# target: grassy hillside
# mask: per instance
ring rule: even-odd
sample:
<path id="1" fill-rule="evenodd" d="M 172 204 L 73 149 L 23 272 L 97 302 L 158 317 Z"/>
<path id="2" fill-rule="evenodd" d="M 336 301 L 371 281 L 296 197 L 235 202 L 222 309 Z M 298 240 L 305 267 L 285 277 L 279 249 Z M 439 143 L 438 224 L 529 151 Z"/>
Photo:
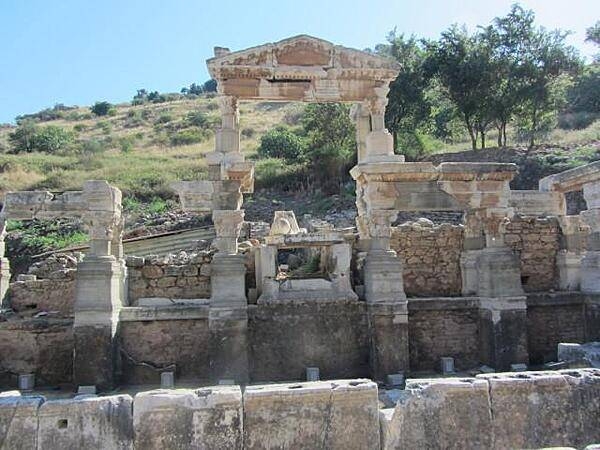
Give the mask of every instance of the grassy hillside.
<path id="1" fill-rule="evenodd" d="M 12 126 L 0 126 L 0 189 L 0 195 L 9 190 L 46 189 L 53 190 L 79 189 L 85 179 L 107 179 L 123 190 L 126 195 L 144 199 L 168 194 L 168 182 L 178 179 L 202 179 L 206 170 L 203 155 L 214 148 L 214 129 L 220 122 L 218 106 L 215 99 L 209 96 L 190 100 L 180 100 L 163 103 L 132 106 L 128 104 L 116 106 L 111 114 L 99 117 L 92 114 L 89 108 L 77 108 L 61 112 L 60 117 L 53 120 L 35 121 L 39 127 L 56 126 L 73 132 L 75 142 L 71 149 L 52 154 L 38 152 L 10 154 L 9 136 L 16 128 Z M 297 117 L 298 105 L 282 103 L 248 103 L 241 104 L 242 151 L 249 155 L 255 152 L 261 135 L 277 123 L 293 120 Z"/>

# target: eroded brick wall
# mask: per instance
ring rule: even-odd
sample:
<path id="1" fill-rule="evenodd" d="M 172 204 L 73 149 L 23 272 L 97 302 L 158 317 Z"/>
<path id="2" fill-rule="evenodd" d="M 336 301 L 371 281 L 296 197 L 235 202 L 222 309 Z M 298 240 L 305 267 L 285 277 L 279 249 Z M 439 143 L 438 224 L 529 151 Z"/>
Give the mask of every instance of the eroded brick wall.
<path id="1" fill-rule="evenodd" d="M 196 254 L 189 254 L 182 253 L 178 255 L 138 257 L 128 257 L 126 262 L 128 269 L 128 283 L 129 303 L 135 306 L 140 298 L 159 297 L 177 299 L 210 298 L 210 263 L 212 259 L 212 251 L 203 251 Z"/>
<path id="2" fill-rule="evenodd" d="M 475 367 L 479 360 L 479 342 L 478 337 L 479 317 L 477 301 L 472 299 L 444 298 L 436 299 L 409 299 L 409 343 L 410 365 L 411 370 L 439 370 L 440 357 L 454 357 L 457 369 L 465 369 Z"/>
<path id="3" fill-rule="evenodd" d="M 434 225 L 429 221 L 421 219 L 419 221 L 406 223 L 392 229 L 391 248 L 396 251 L 403 261 L 404 267 L 404 288 L 407 295 L 419 296 L 460 295 L 461 291 L 460 256 L 463 243 L 463 227 L 459 225 L 444 224 L 440 225 Z"/>
<path id="4" fill-rule="evenodd" d="M 197 380 L 210 378 L 209 344 L 209 335 L 208 320 L 204 319 L 188 320 L 125 321 L 121 323 L 119 345 L 122 367 L 122 384 L 129 384 L 160 383 L 160 372 L 165 370 L 174 371 L 179 379 L 188 379 Z"/>
<path id="5" fill-rule="evenodd" d="M 72 326 L 72 320 L 66 319 L 52 319 L 39 318 L 10 321 L 0 323 L 0 383 L 3 387 L 16 388 L 18 375 L 32 373 L 36 376 L 36 385 L 41 386 L 55 385 L 71 382 L 73 369 L 73 354 L 74 344 Z"/>
<path id="6" fill-rule="evenodd" d="M 560 229 L 556 218 L 542 218 L 526 216 L 515 216 L 507 228 L 507 233 L 504 241 L 513 249 L 520 252 L 521 272 L 523 287 L 526 292 L 546 291 L 556 288 L 558 279 L 556 267 L 556 255 L 559 249 L 560 235 Z"/>
<path id="7" fill-rule="evenodd" d="M 540 363 L 552 361 L 556 361 L 557 355 L 557 346 L 559 342 L 581 343 L 586 341 L 586 307 L 583 296 L 578 293 L 545 293 L 528 295 L 527 321 L 529 354 L 531 363 Z"/>

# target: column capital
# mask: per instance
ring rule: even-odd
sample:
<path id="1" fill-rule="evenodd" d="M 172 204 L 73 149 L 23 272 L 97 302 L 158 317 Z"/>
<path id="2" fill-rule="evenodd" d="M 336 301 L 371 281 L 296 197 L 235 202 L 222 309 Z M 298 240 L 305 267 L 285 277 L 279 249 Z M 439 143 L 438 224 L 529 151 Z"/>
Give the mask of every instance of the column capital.
<path id="1" fill-rule="evenodd" d="M 215 245 L 220 252 L 231 254 L 237 254 L 237 240 L 240 234 L 245 214 L 244 210 L 214 210 L 212 216 L 216 234 Z"/>

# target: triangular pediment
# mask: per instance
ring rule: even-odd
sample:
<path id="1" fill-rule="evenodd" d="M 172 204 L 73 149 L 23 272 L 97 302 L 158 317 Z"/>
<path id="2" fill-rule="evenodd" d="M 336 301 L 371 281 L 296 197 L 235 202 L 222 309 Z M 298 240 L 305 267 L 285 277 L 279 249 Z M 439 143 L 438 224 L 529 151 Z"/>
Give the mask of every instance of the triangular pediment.
<path id="1" fill-rule="evenodd" d="M 218 55 L 207 61 L 211 74 L 220 67 L 260 67 L 266 69 L 285 66 L 292 67 L 310 67 L 326 69 L 332 68 L 345 69 L 381 69 L 394 70 L 399 67 L 395 61 L 366 52 L 335 45 L 325 40 L 307 35 L 299 35 L 274 43 L 270 43 L 240 51 L 232 52 L 222 49 Z"/>

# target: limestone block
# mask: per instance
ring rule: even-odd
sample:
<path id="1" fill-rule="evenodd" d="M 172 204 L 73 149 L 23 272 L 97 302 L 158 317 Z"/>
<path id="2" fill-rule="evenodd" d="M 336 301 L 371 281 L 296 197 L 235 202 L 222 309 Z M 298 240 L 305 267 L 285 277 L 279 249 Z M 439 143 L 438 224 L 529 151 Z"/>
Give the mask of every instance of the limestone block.
<path id="1" fill-rule="evenodd" d="M 248 386 L 244 394 L 244 447 L 248 449 L 296 448 L 379 449 L 378 402 L 376 384 L 368 380 L 357 380 L 337 380 L 330 382 L 307 382 L 291 384 L 278 384 L 254 386 Z"/>
<path id="2" fill-rule="evenodd" d="M 43 404 L 39 409 L 38 448 L 59 449 L 133 449 L 133 436 L 132 415 L 133 399 L 128 395 L 115 395 L 106 397 L 84 396 L 72 399 L 49 401 Z"/>
<path id="3" fill-rule="evenodd" d="M 597 424 L 600 413 L 600 372 L 596 369 L 582 370 L 568 370 L 553 372 L 525 372 L 513 374 L 477 375 L 477 379 L 486 379 L 489 384 L 489 392 L 493 414 L 494 448 L 533 448 L 563 446 L 574 446 L 578 448 L 600 439 L 600 429 Z"/>
<path id="4" fill-rule="evenodd" d="M 37 446 L 38 410 L 45 400 L 42 396 L 23 396 L 17 391 L 11 391 L 0 394 L 0 435 L 2 439 L 0 443 L 3 449 L 31 449 L 42 448 Z"/>
<path id="5" fill-rule="evenodd" d="M 584 360 L 590 363 L 594 368 L 600 368 L 600 342 L 592 342 L 583 344 L 571 343 L 558 343 L 558 361 L 573 361 Z"/>
<path id="6" fill-rule="evenodd" d="M 520 214 L 537 216 L 541 215 L 566 216 L 566 201 L 563 193 L 557 192 L 546 192 L 535 190 L 510 190 L 510 197 L 509 206 L 515 209 L 515 212 Z"/>
<path id="7" fill-rule="evenodd" d="M 385 303 L 404 302 L 406 299 L 403 286 L 403 277 L 402 262 L 393 251 L 387 252 L 378 252 L 370 251 L 367 255 L 364 270 L 365 294 L 368 303 Z"/>
<path id="8" fill-rule="evenodd" d="M 581 265 L 582 255 L 577 253 L 566 250 L 560 250 L 556 256 L 556 261 L 559 277 L 559 286 L 560 290 L 573 291 L 579 290 L 581 285 Z"/>
<path id="9" fill-rule="evenodd" d="M 243 255 L 226 255 L 217 253 L 212 261 L 211 268 L 211 307 L 236 306 L 245 307 L 247 303 L 245 291 L 245 277 L 246 271 L 244 257 Z"/>
<path id="10" fill-rule="evenodd" d="M 205 449 L 242 449 L 242 394 L 239 386 L 215 386 L 197 389 L 159 390 L 140 393 L 135 396 L 133 407 L 133 421 L 135 433 L 135 447 L 142 449 L 184 449 L 188 448 Z"/>
<path id="11" fill-rule="evenodd" d="M 272 236 L 279 235 L 297 234 L 301 232 L 297 222 L 295 215 L 293 211 L 275 211 L 273 220 L 269 234 Z"/>
<path id="12" fill-rule="evenodd" d="M 582 258 L 581 263 L 581 288 L 582 292 L 593 293 L 600 293 L 600 251 L 587 251 Z"/>
<path id="13" fill-rule="evenodd" d="M 598 183 L 600 180 L 600 160 L 592 163 L 581 166 L 556 174 L 551 175 L 544 178 L 539 181 L 539 191 L 550 191 L 567 192 L 581 190 L 587 183 Z"/>
<path id="14" fill-rule="evenodd" d="M 510 248 L 504 247 L 498 247 L 496 248 L 486 248 L 481 250 L 478 260 L 478 295 L 485 297 L 506 297 L 523 295 L 523 290 L 521 283 L 520 262 L 518 257 L 514 254 Z"/>
<path id="15" fill-rule="evenodd" d="M 400 392 L 400 396 L 395 408 L 380 415 L 382 446 L 383 450 L 424 448 L 431 449 L 446 449 L 450 448 L 471 449 L 493 448 L 492 429 L 492 414 L 488 393 L 488 384 L 484 380 L 449 378 L 437 380 L 406 380 L 406 390 Z"/>

